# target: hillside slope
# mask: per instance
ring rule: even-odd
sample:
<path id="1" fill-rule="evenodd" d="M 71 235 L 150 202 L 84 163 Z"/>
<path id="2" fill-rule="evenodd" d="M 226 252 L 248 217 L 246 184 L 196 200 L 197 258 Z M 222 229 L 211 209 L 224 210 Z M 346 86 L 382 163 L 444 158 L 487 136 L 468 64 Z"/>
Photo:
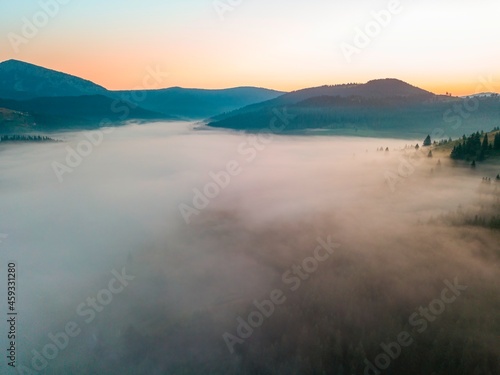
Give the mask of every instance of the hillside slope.
<path id="1" fill-rule="evenodd" d="M 73 96 L 90 95 L 107 95 L 107 89 L 92 82 L 78 77 L 17 60 L 9 60 L 0 63 L 0 97 L 7 99 L 29 99 L 37 97 Z"/>
<path id="2" fill-rule="evenodd" d="M 496 126 L 500 117 L 500 103 L 496 97 L 476 97 L 478 109 L 463 116 L 460 110 L 464 111 L 464 103 L 467 99 L 437 95 L 410 85 L 402 81 L 393 79 L 371 81 L 365 84 L 353 84 L 334 86 L 326 86 L 301 90 L 284 95 L 276 99 L 217 116 L 208 121 L 208 125 L 213 127 L 252 131 L 257 131 L 267 128 L 276 116 L 276 109 L 285 109 L 292 120 L 287 123 L 284 132 L 350 135 L 385 137 L 420 138 L 441 128 L 444 137 L 454 137 L 482 129 Z"/>

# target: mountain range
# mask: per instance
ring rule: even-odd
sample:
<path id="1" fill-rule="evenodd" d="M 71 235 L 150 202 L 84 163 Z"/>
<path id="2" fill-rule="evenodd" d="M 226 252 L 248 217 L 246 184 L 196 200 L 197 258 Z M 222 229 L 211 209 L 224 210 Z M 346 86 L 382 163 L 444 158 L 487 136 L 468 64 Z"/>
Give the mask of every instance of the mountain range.
<path id="1" fill-rule="evenodd" d="M 132 120 L 199 120 L 255 103 L 269 100 L 281 96 L 283 92 L 254 87 L 241 87 L 217 90 L 188 89 L 177 87 L 154 90 L 129 90 L 113 91 L 87 80 L 71 75 L 17 60 L 8 60 L 0 64 L 0 105 L 5 111 L 0 112 L 0 133 L 5 134 L 22 131 L 53 131 L 65 129 L 91 128 L 98 126 L 102 120 L 117 124 Z M 2 113 L 18 113 L 18 117 Z"/>
<path id="2" fill-rule="evenodd" d="M 275 120 L 277 110 L 286 111 L 288 118 L 284 132 L 291 133 L 359 135 L 363 136 L 418 137 L 431 132 L 453 137 L 459 135 L 492 128 L 500 124 L 500 102 L 496 93 L 480 94 L 463 98 L 435 94 L 394 78 L 372 80 L 366 83 L 356 83 L 308 88 L 287 93 L 256 87 L 240 87 L 220 90 L 190 89 L 176 87 L 152 90 L 127 90 L 113 91 L 87 80 L 75 76 L 16 60 L 8 60 L 0 64 L 0 134 L 40 131 L 57 131 L 67 129 L 85 129 L 97 127 L 105 120 L 107 124 L 122 124 L 129 121 L 182 120 L 204 120 L 209 126 L 255 132 L 268 128 L 270 123 Z"/>
<path id="3" fill-rule="evenodd" d="M 329 135 L 327 134 L 385 137 L 420 138 L 428 134 L 435 134 L 435 138 L 460 136 L 465 133 L 491 129 L 500 124 L 500 103 L 498 94 L 478 95 L 463 98 L 440 95 L 424 90 L 397 79 L 376 79 L 363 84 L 347 84 L 309 88 L 288 93 L 268 101 L 254 104 L 211 118 L 207 125 L 214 127 L 251 131 L 258 131 L 269 128 L 270 124 L 277 120 L 277 110 L 286 111 L 287 118 L 283 132 L 292 133 Z"/>

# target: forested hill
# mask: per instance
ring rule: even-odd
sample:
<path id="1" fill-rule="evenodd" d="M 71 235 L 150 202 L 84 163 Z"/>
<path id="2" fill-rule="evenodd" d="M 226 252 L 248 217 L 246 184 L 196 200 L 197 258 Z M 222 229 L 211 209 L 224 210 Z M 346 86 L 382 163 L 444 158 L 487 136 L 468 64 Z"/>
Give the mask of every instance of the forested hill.
<path id="1" fill-rule="evenodd" d="M 321 130 L 321 134 L 334 134 L 389 137 L 420 138 L 438 129 L 442 129 L 447 137 L 457 137 L 464 133 L 471 133 L 483 128 L 492 128 L 497 125 L 500 117 L 500 102 L 497 96 L 478 97 L 471 99 L 437 95 L 410 85 L 398 80 L 390 79 L 373 81 L 363 84 L 328 86 L 297 91 L 267 102 L 254 105 L 212 118 L 208 123 L 208 126 L 251 131 L 259 131 L 268 127 L 275 116 L 276 109 L 285 109 L 290 119 L 283 131 L 309 133 Z"/>

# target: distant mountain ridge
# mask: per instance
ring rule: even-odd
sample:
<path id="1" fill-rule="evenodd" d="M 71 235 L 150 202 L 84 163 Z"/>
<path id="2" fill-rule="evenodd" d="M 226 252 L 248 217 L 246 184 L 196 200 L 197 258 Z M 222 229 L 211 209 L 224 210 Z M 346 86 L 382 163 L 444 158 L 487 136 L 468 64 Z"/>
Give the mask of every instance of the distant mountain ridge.
<path id="1" fill-rule="evenodd" d="M 330 86 L 324 86 L 304 89 L 292 92 L 284 95 L 280 98 L 282 102 L 294 103 L 314 97 L 325 96 L 338 96 L 342 97 L 357 96 L 368 98 L 406 97 L 431 97 L 436 95 L 430 92 L 411 85 L 403 81 L 391 78 L 367 81 L 369 82 L 362 84 L 345 84 Z"/>
<path id="2" fill-rule="evenodd" d="M 238 108 L 244 107 L 252 103 L 257 103 L 273 99 L 284 94 L 283 92 L 261 88 L 251 87 L 240 87 L 225 89 L 210 90 L 208 89 L 193 89 L 177 87 L 163 89 L 151 90 L 121 91 L 113 91 L 120 97 L 141 106 L 146 109 L 183 118 L 196 119 L 203 119 L 218 114 L 234 110 Z M 147 99 L 135 102 L 133 98 L 141 98 L 143 97 Z"/>
<path id="3" fill-rule="evenodd" d="M 272 99 L 282 95 L 282 92 L 254 87 L 242 87 L 218 90 L 186 89 L 178 87 L 155 90 L 130 90 L 112 91 L 85 79 L 32 64 L 12 59 L 0 63 L 0 101 L 5 109 L 24 111 L 26 116 L 17 118 L 34 118 L 33 122 L 45 130 L 56 130 L 62 127 L 91 126 L 92 121 L 96 122 L 100 117 L 119 122 L 130 120 L 149 120 L 153 119 L 164 120 L 182 119 L 199 120 L 255 103 Z M 15 120 L 0 118 L 0 133 L 9 133 L 15 124 Z M 1 117 L 10 112 L 2 111 Z M 22 127 L 28 131 L 30 127 Z"/>
<path id="4" fill-rule="evenodd" d="M 266 102 L 259 103 L 213 117 L 207 122 L 207 126 L 256 132 L 267 128 L 274 117 L 277 109 L 285 109 L 293 120 L 286 124 L 284 132 L 295 133 L 319 131 L 323 134 L 334 134 L 376 136 L 420 137 L 432 133 L 438 129 L 446 136 L 458 136 L 465 130 L 474 131 L 495 126 L 500 116 L 500 102 L 494 98 L 480 98 L 481 102 L 479 109 L 465 117 L 456 112 L 457 105 L 463 104 L 461 98 L 438 95 L 411 85 L 398 79 L 389 78 L 370 81 L 364 84 L 348 84 L 316 87 L 295 91 Z"/>
<path id="5" fill-rule="evenodd" d="M 230 113 L 225 113 L 212 118 L 210 124 L 215 126 L 218 121 L 225 120 L 231 117 L 239 116 L 247 113 L 251 113 L 271 107 L 296 105 L 301 102 L 316 98 L 325 97 L 338 97 L 345 98 L 349 97 L 372 98 L 405 98 L 413 100 L 428 100 L 434 98 L 435 94 L 411 85 L 403 81 L 393 78 L 372 80 L 364 84 L 356 83 L 349 84 L 327 85 L 317 87 L 307 88 L 291 92 L 265 102 L 253 104 L 236 110 Z"/>
<path id="6" fill-rule="evenodd" d="M 151 90 L 126 90 L 112 91 L 85 79 L 17 60 L 10 60 L 0 63 L 0 134 L 10 134 L 23 132 L 95 128 L 104 120 L 116 125 L 131 121 L 184 120 L 206 120 L 208 126 L 249 131 L 258 131 L 267 127 L 278 109 L 284 109 L 295 119 L 287 125 L 285 132 L 299 132 L 321 130 L 322 134 L 337 134 L 383 136 L 419 136 L 429 134 L 436 129 L 444 129 L 448 136 L 459 136 L 461 132 L 473 132 L 498 125 L 500 114 L 500 103 L 496 95 L 478 95 L 474 98 L 480 101 L 478 109 L 466 117 L 455 111 L 464 99 L 438 95 L 394 78 L 379 79 L 360 84 L 344 84 L 307 88 L 287 93 L 255 87 L 240 87 L 220 90 L 188 89 L 179 87 Z"/>

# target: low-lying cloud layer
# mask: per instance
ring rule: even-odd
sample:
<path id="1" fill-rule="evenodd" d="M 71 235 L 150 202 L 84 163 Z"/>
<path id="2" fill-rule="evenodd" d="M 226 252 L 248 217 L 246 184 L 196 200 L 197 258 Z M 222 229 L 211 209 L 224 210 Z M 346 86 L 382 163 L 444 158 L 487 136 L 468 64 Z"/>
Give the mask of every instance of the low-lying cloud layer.
<path id="1" fill-rule="evenodd" d="M 68 142 L 51 144 L 0 145 L 0 233 L 9 235 L 0 242 L 1 262 L 17 261 L 18 285 L 18 367 L 10 373 L 77 374 L 295 374 L 373 374 L 380 373 L 493 374 L 499 370 L 499 232 L 471 224 L 477 214 L 487 220 L 499 213 L 499 183 L 483 184 L 481 176 L 495 177 L 500 167 L 486 164 L 475 169 L 453 165 L 444 157 L 429 158 L 410 149 L 402 150 L 410 141 L 359 138 L 250 135 L 210 130 L 183 123 L 132 125 L 107 132 L 83 159 L 60 179 L 54 171 L 54 162 L 65 165 L 69 147 L 76 151 L 85 134 L 61 134 Z M 411 335 L 399 352 L 389 344 L 405 338 L 404 331 Z M 448 284 L 464 286 L 455 295 Z M 4 346 L 7 331 L 0 331 Z M 3 302 L 7 298 L 4 288 L 0 293 Z"/>

